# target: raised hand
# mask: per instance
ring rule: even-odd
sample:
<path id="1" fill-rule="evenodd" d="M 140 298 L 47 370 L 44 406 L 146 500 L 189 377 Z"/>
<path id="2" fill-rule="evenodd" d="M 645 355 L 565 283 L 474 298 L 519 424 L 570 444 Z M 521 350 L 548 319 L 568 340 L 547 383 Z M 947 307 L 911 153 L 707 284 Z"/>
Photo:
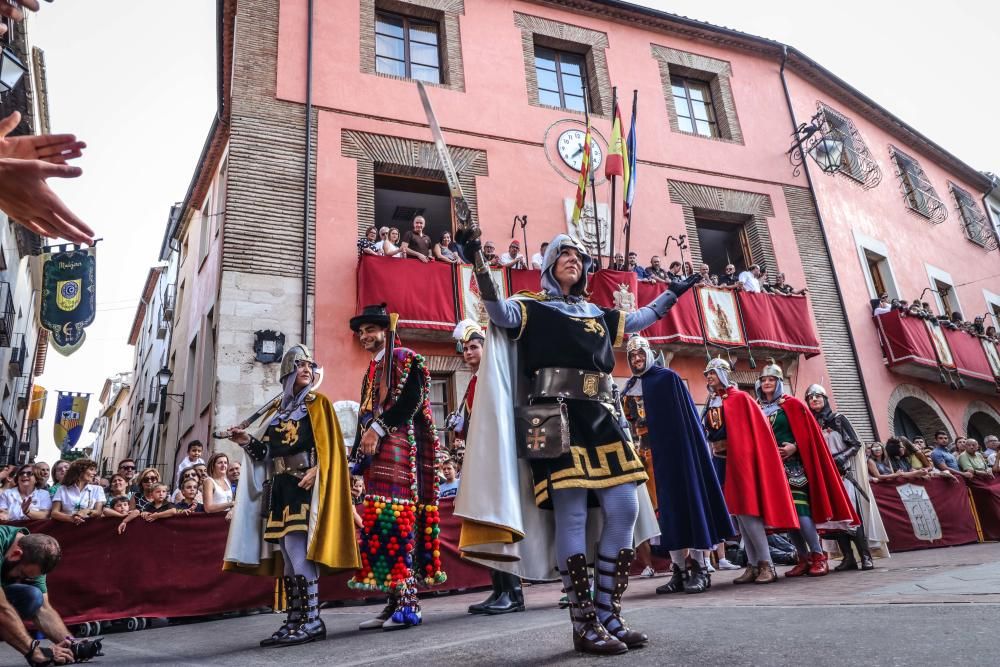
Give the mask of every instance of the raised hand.
<path id="1" fill-rule="evenodd" d="M 701 282 L 702 278 L 701 273 L 695 273 L 690 276 L 682 280 L 672 282 L 668 287 L 669 291 L 675 294 L 678 298 L 692 287 Z"/>
<path id="2" fill-rule="evenodd" d="M 94 231 L 79 219 L 48 186 L 46 179 L 54 177 L 61 178 L 74 178 L 83 174 L 80 168 L 62 164 L 54 164 L 37 159 L 0 158 L 0 208 L 18 223 L 33 232 L 42 236 L 65 239 L 71 242 L 93 244 Z"/>
<path id="3" fill-rule="evenodd" d="M 0 16 L 6 17 L 15 20 L 22 20 L 24 16 L 21 6 L 36 12 L 39 8 L 38 0 L 10 0 L 7 2 L 0 2 Z M 0 36 L 4 35 L 7 31 L 6 25 L 0 23 Z"/>
<path id="4" fill-rule="evenodd" d="M 8 136 L 18 125 L 21 119 L 21 114 L 16 111 L 0 121 L 0 158 L 13 158 L 27 160 L 41 160 L 56 164 L 64 164 L 68 160 L 80 157 L 87 144 L 77 140 L 74 134 L 41 135 Z"/>

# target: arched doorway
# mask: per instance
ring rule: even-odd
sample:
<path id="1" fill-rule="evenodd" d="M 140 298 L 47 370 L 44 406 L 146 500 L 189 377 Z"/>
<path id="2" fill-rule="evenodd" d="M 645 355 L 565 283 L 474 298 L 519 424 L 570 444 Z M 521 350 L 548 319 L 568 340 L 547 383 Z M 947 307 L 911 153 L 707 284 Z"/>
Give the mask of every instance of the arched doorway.
<path id="1" fill-rule="evenodd" d="M 974 438 L 982 445 L 984 438 L 988 435 L 1000 436 L 1000 422 L 992 415 L 983 411 L 975 411 L 969 417 L 966 430 L 968 437 Z"/>
<path id="2" fill-rule="evenodd" d="M 895 435 L 911 438 L 923 437 L 930 443 L 936 430 L 945 430 L 953 439 L 955 432 L 941 408 L 929 393 L 913 385 L 900 385 L 893 391 L 888 404 L 892 430 Z"/>

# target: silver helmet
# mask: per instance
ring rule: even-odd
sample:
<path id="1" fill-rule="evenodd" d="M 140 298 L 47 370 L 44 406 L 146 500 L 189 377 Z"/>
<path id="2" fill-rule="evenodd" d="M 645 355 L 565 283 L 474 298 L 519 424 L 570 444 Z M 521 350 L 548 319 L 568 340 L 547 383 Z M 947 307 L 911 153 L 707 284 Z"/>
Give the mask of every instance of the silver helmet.
<path id="1" fill-rule="evenodd" d="M 827 392 L 823 386 L 817 383 L 816 383 L 809 386 L 807 390 L 805 395 L 807 399 L 808 399 L 815 395 L 819 395 L 828 398 Z"/>
<path id="2" fill-rule="evenodd" d="M 777 364 L 773 358 L 769 358 L 767 363 L 762 370 L 758 378 L 773 377 L 779 380 L 783 380 L 784 376 L 783 369 Z"/>
<path id="3" fill-rule="evenodd" d="M 301 361 L 309 362 L 315 372 L 318 367 L 307 347 L 302 344 L 296 344 L 288 349 L 283 356 L 280 368 L 279 378 L 282 379 L 295 372 L 297 364 Z"/>

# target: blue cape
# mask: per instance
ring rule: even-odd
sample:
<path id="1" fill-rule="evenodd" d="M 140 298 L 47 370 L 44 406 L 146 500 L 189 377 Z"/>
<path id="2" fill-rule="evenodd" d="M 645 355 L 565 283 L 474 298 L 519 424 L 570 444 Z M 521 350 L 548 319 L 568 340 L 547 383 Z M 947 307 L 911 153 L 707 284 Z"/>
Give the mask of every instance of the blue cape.
<path id="1" fill-rule="evenodd" d="M 709 549 L 735 533 L 697 411 L 689 392 L 676 372 L 659 366 L 653 366 L 642 375 L 641 380 L 648 430 L 648 441 L 652 451 L 661 533 L 660 546 L 672 550 L 687 548 Z"/>

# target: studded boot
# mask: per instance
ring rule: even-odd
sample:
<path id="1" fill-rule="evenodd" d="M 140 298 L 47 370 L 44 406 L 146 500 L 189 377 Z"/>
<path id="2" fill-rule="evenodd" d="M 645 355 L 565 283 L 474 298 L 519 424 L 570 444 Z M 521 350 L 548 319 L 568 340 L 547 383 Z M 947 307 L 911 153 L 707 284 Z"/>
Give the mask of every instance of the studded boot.
<path id="1" fill-rule="evenodd" d="M 671 577 L 668 582 L 656 588 L 655 591 L 658 594 L 667 594 L 684 592 L 687 578 L 687 571 L 677 563 L 672 563 L 671 568 Z"/>
<path id="2" fill-rule="evenodd" d="M 270 637 L 260 641 L 260 647 L 266 647 L 276 645 L 278 641 L 288 636 L 292 630 L 302 619 L 301 605 L 297 588 L 297 583 L 294 576 L 285 576 L 281 579 L 287 601 L 286 604 L 287 615 L 284 622 Z"/>
<path id="3" fill-rule="evenodd" d="M 684 588 L 684 592 L 688 594 L 694 594 L 706 592 L 711 586 L 711 576 L 706 567 L 702 567 L 695 559 L 687 558 L 687 581 Z"/>
<path id="4" fill-rule="evenodd" d="M 635 558 L 635 550 L 627 548 L 620 550 L 616 559 L 610 559 L 597 552 L 597 561 L 595 565 L 597 584 L 597 592 L 606 594 L 610 596 L 610 603 L 606 604 L 598 601 L 596 605 L 601 611 L 610 613 L 604 619 L 604 624 L 609 633 L 625 644 L 630 649 L 642 647 L 650 640 L 646 634 L 631 629 L 621 617 L 621 601 L 629 582 L 629 573 L 631 565 Z M 602 576 L 606 578 L 611 578 L 614 586 L 609 590 L 600 584 Z"/>
<path id="5" fill-rule="evenodd" d="M 274 646 L 290 646 L 324 640 L 326 636 L 326 630 L 324 622 L 319 617 L 318 579 L 309 581 L 302 575 L 295 575 L 296 587 L 299 593 L 302 619 L 291 631 L 287 636 L 277 641 Z"/>
<path id="6" fill-rule="evenodd" d="M 573 644 L 576 651 L 598 655 L 616 655 L 628 652 L 628 645 L 611 635 L 599 619 L 596 612 L 596 607 L 591 595 L 586 556 L 581 553 L 570 556 L 566 561 L 567 570 L 559 570 L 567 586 L 564 590 L 569 596 L 571 619 L 573 623 Z"/>

